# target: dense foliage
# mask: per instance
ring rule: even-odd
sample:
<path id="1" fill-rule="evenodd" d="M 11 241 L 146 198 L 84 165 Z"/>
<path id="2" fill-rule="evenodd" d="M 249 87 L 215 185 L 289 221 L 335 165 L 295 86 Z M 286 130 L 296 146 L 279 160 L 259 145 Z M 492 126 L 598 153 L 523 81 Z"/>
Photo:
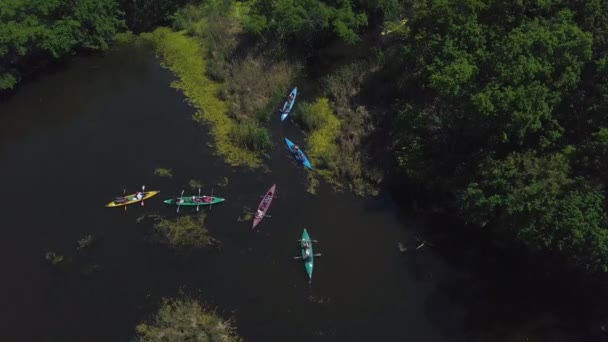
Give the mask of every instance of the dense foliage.
<path id="1" fill-rule="evenodd" d="M 79 0 L 75 1 L 55 0 L 34 1 L 30 0 L 3 0 L 0 4 L 0 90 L 12 88 L 21 79 L 22 75 L 45 60 L 58 59 L 75 51 L 83 49 L 98 50 L 106 48 L 109 41 L 123 25 L 118 4 L 115 0 Z"/>
<path id="2" fill-rule="evenodd" d="M 352 1 L 290 0 L 252 0 L 250 11 L 246 25 L 251 32 L 264 36 L 268 39 L 275 41 L 300 45 L 307 45 L 336 36 L 348 42 L 353 43 L 359 40 L 356 30 L 367 24 L 367 16 L 362 12 L 353 10 L 354 5 Z"/>
<path id="3" fill-rule="evenodd" d="M 606 106 L 608 98 L 606 58 L 607 21 L 601 13 L 606 13 L 606 3 L 602 1 L 546 1 L 540 2 L 431 0 L 412 2 L 407 35 L 389 50 L 391 61 L 405 70 L 393 79 L 397 88 L 410 94 L 400 98 L 398 125 L 394 132 L 397 143 L 396 154 L 402 174 L 414 183 L 424 184 L 428 190 L 452 193 L 465 219 L 481 226 L 489 225 L 503 236 L 509 236 L 532 249 L 554 253 L 588 269 L 608 271 L 608 236 L 605 203 L 605 169 L 607 154 Z"/>

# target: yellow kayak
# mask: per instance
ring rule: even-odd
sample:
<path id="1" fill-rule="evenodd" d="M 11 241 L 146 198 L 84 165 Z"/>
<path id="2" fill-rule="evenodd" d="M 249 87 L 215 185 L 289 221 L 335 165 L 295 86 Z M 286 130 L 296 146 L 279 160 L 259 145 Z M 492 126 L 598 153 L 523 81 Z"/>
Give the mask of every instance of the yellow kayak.
<path id="1" fill-rule="evenodd" d="M 161 191 L 149 191 L 145 192 L 140 192 L 120 197 L 118 197 L 113 201 L 107 204 L 106 207 L 116 207 L 129 205 L 135 203 L 137 203 L 150 198 L 158 194 Z M 137 194 L 142 194 L 143 196 L 138 197 Z"/>

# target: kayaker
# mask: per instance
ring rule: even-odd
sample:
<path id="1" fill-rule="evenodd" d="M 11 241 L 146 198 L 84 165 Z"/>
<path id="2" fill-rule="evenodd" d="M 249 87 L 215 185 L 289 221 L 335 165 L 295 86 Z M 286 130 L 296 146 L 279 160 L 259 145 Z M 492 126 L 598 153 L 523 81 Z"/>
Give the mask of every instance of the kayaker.
<path id="1" fill-rule="evenodd" d="M 141 200 L 143 197 L 143 193 L 141 192 L 137 192 L 136 194 L 136 198 L 137 200 Z"/>
<path id="2" fill-rule="evenodd" d="M 203 199 L 204 202 L 211 202 L 212 200 L 212 198 L 208 196 L 205 196 Z"/>
<path id="3" fill-rule="evenodd" d="M 264 213 L 263 211 L 258 209 L 256 215 L 256 217 L 261 218 L 263 217 Z"/>

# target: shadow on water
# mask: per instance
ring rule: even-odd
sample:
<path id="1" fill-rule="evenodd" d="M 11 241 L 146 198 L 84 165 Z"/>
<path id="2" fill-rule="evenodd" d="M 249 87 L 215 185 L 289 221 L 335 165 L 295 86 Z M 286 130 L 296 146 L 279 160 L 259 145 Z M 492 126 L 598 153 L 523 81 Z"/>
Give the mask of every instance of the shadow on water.
<path id="1" fill-rule="evenodd" d="M 142 46 L 135 46 L 130 48 L 129 57 L 116 53 L 121 47 L 114 48 L 103 55 L 96 55 L 84 57 L 76 57 L 71 61 L 55 65 L 48 71 L 41 73 L 19 85 L 18 89 L 0 98 L 0 152 L 7 143 L 23 141 L 33 134 L 45 128 L 61 127 L 83 115 L 90 108 L 102 106 L 114 94 L 128 89 L 133 83 L 147 76 L 148 68 L 145 64 L 125 63 L 124 58 L 139 60 L 149 55 L 149 50 Z M 47 87 L 49 82 L 60 86 Z M 112 73 L 106 72 L 108 67 L 113 69 Z"/>
<path id="2" fill-rule="evenodd" d="M 604 314 L 600 308 L 604 290 L 584 279 L 585 275 L 559 271 L 555 264 L 545 264 L 522 251 L 520 255 L 512 250 L 503 250 L 493 244 L 488 234 L 475 229 L 470 229 L 453 217 L 441 214 L 429 214 L 422 229 L 414 233 L 427 243 L 419 250 L 414 250 L 422 241 L 412 243 L 402 257 L 404 266 L 416 281 L 430 281 L 435 284 L 425 303 L 425 312 L 430 322 L 449 340 L 484 341 L 604 341 L 600 328 L 600 319 Z"/>

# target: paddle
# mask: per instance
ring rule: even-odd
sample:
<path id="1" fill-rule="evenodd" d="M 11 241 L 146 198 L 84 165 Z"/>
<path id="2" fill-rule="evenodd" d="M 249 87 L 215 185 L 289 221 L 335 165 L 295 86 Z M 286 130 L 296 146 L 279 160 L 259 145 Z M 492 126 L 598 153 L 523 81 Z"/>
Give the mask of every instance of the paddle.
<path id="1" fill-rule="evenodd" d="M 180 195 L 177 200 L 178 200 L 178 204 L 177 208 L 176 213 L 179 213 L 179 210 L 181 203 L 182 200 L 181 199 L 183 196 L 184 191 L 183 189 Z"/>
<path id="2" fill-rule="evenodd" d="M 209 205 L 210 212 L 212 210 L 213 196 L 213 187 L 211 191 L 211 197 L 210 195 L 211 201 Z"/>
<path id="3" fill-rule="evenodd" d="M 272 218 L 272 216 L 270 215 L 265 215 L 262 217 L 267 218 Z M 249 212 L 244 212 L 247 214 L 256 215 L 255 213 Z"/>
<path id="4" fill-rule="evenodd" d="M 145 185 L 142 185 L 142 197 L 141 204 L 142 208 L 144 206 L 145 190 Z"/>
<path id="5" fill-rule="evenodd" d="M 320 241 L 316 240 L 311 240 L 309 241 L 317 243 Z M 295 241 L 297 241 L 300 242 L 304 240 L 299 239 Z"/>
<path id="6" fill-rule="evenodd" d="M 126 192 L 126 189 L 123 188 L 123 200 L 126 200 L 125 196 Z M 127 205 L 124 205 L 124 210 L 127 211 Z"/>
<path id="7" fill-rule="evenodd" d="M 316 253 L 318 254 L 313 254 L 313 256 L 318 257 L 322 256 L 321 255 L 321 253 Z M 301 256 L 297 256 L 292 258 L 296 259 L 303 259 L 303 257 Z"/>
<path id="8" fill-rule="evenodd" d="M 197 213 L 199 211 L 199 207 L 201 199 L 200 198 L 201 189 L 199 186 L 198 197 L 199 197 L 198 200 L 196 209 Z"/>

